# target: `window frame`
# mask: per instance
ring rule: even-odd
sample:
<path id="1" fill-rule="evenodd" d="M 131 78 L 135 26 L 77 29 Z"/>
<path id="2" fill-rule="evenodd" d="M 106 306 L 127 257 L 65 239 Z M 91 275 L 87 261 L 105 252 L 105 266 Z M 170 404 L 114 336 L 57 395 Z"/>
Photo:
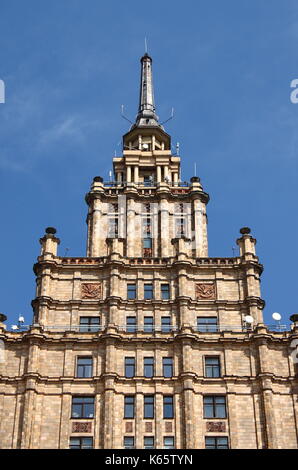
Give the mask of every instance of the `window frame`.
<path id="1" fill-rule="evenodd" d="M 90 395 L 73 395 L 72 397 L 71 410 L 71 419 L 94 419 L 95 415 L 95 397 Z M 88 408 L 86 405 L 92 405 L 92 409 L 93 411 L 92 416 L 86 416 Z M 80 406 L 80 409 L 79 416 L 74 415 L 75 411 L 74 409 L 76 405 L 76 407 Z M 75 400 L 82 400 L 81 402 L 75 403 Z M 83 400 L 92 400 L 92 402 L 87 402 Z"/>
<path id="2" fill-rule="evenodd" d="M 230 449 L 228 436 L 205 436 L 205 449 L 211 449 L 209 450 L 219 449 L 223 450 Z M 219 440 L 222 439 L 226 440 L 226 447 L 224 447 L 220 445 L 218 445 L 218 440 Z M 208 448 L 207 444 L 207 441 L 208 439 L 216 441 L 213 443 L 216 445 L 212 446 L 210 444 Z"/>
<path id="3" fill-rule="evenodd" d="M 218 318 L 217 316 L 203 317 L 199 317 L 198 315 L 197 319 L 197 323 L 196 328 L 198 332 L 204 332 L 202 333 L 210 332 L 214 333 L 219 331 L 219 327 Z M 208 321 L 209 320 L 216 320 L 214 323 L 210 322 L 209 324 Z M 200 323 L 199 321 L 199 320 L 206 320 L 205 324 L 203 321 L 201 324 Z M 200 324 L 200 328 L 199 325 L 199 323 Z"/>
<path id="4" fill-rule="evenodd" d="M 136 300 L 137 298 L 137 284 L 135 283 L 127 283 L 127 300 Z M 132 285 L 135 288 L 131 289 Z M 133 296 L 130 295 L 133 293 Z"/>
<path id="5" fill-rule="evenodd" d="M 155 373 L 155 359 L 153 356 L 143 357 L 143 376 L 146 378 L 153 378 Z M 147 374 L 146 369 L 146 368 L 150 368 L 150 374 Z M 146 365 L 146 361 L 150 363 Z"/>
<path id="6" fill-rule="evenodd" d="M 94 364 L 93 357 L 91 356 L 77 356 L 76 359 L 76 378 L 92 378 L 93 376 L 93 362 Z M 79 364 L 79 361 L 82 360 L 87 360 L 88 358 L 91 362 L 91 364 L 87 365 L 83 364 Z M 90 375 L 86 375 L 86 373 L 85 372 L 87 367 L 90 367 Z M 79 368 L 83 368 L 83 374 L 81 375 L 79 375 Z"/>
<path id="7" fill-rule="evenodd" d="M 174 358 L 172 357 L 163 357 L 162 360 L 162 367 L 163 377 L 166 378 L 172 378 L 174 375 Z M 170 368 L 171 372 L 171 375 L 167 375 L 165 374 L 165 370 L 166 368 Z M 166 359 L 167 360 L 172 362 L 169 364 L 165 364 Z"/>
<path id="8" fill-rule="evenodd" d="M 93 316 L 80 316 L 79 321 L 79 332 L 94 332 L 101 331 L 101 317 Z M 82 323 L 82 319 L 88 319 L 88 322 L 84 323 Z M 99 328 L 92 328 L 92 326 L 96 326 Z M 97 321 L 92 321 L 94 320 L 99 320 Z"/>
<path id="9" fill-rule="evenodd" d="M 127 316 L 126 319 L 126 332 L 131 333 L 136 333 L 137 329 L 137 317 L 135 316 Z M 134 322 L 130 323 L 129 324 L 128 319 L 134 319 Z"/>
<path id="10" fill-rule="evenodd" d="M 144 399 L 143 418 L 146 419 L 154 419 L 155 415 L 155 396 L 153 395 L 144 395 Z M 149 403 L 146 403 L 146 401 L 149 401 Z"/>
<path id="11" fill-rule="evenodd" d="M 93 449 L 94 447 L 94 441 L 93 436 L 70 436 L 69 443 L 69 449 L 76 450 Z M 92 445 L 87 447 L 82 446 L 82 441 L 84 440 L 91 440 Z M 73 440 L 79 440 L 79 446 L 71 446 L 71 441 L 75 441 Z"/>
<path id="12" fill-rule="evenodd" d="M 168 283 L 161 283 L 160 292 L 161 290 L 161 299 L 164 300 L 170 300 L 170 284 Z M 167 286 L 167 289 L 165 290 L 162 288 L 165 286 Z M 164 295 L 166 292 L 167 296 L 165 298 Z"/>
<path id="13" fill-rule="evenodd" d="M 174 409 L 174 396 L 172 395 L 164 395 L 163 398 L 163 419 L 174 419 L 174 414 L 175 416 Z M 168 400 L 171 399 L 170 403 L 166 403 L 166 400 Z M 171 413 L 168 413 L 168 411 L 170 408 Z"/>
<path id="14" fill-rule="evenodd" d="M 154 288 L 153 283 L 144 283 L 144 300 L 153 300 L 154 298 Z M 148 293 L 150 293 L 150 297 L 149 298 Z M 150 289 L 147 288 L 150 287 Z"/>
<path id="15" fill-rule="evenodd" d="M 135 395 L 124 395 L 124 419 L 135 419 Z M 131 400 L 132 401 L 131 403 L 127 403 L 127 400 Z M 131 410 L 132 412 L 132 413 L 128 411 Z"/>
<path id="16" fill-rule="evenodd" d="M 206 355 L 208 356 L 204 356 L 204 377 L 207 378 L 219 378 L 222 376 L 221 373 L 221 360 L 220 356 L 215 356 Z M 215 358 L 218 362 L 218 364 L 217 365 L 209 364 L 208 366 L 207 361 L 210 360 L 215 360 Z M 214 370 L 218 369 L 218 375 L 214 374 Z M 208 375 L 208 372 L 211 368 L 211 375 Z"/>
<path id="17" fill-rule="evenodd" d="M 227 409 L 227 404 L 226 395 L 213 395 L 207 394 L 209 395 L 204 395 L 203 400 L 203 415 L 204 419 L 226 419 L 228 418 Z M 218 400 L 221 399 L 224 401 L 221 403 L 216 403 L 216 400 Z M 209 415 L 210 413 L 206 411 L 209 410 L 212 409 L 212 414 L 211 416 Z M 223 409 L 224 411 L 223 416 L 221 416 L 222 413 L 218 411 Z M 206 403 L 207 398 L 208 399 L 212 401 L 211 403 Z"/>
<path id="18" fill-rule="evenodd" d="M 136 373 L 136 358 L 132 356 L 128 356 L 124 358 L 124 372 L 125 378 L 131 378 L 135 377 Z M 133 374 L 131 375 L 127 374 L 127 368 L 132 368 Z M 127 364 L 127 363 L 129 360 L 133 362 L 131 364 Z"/>

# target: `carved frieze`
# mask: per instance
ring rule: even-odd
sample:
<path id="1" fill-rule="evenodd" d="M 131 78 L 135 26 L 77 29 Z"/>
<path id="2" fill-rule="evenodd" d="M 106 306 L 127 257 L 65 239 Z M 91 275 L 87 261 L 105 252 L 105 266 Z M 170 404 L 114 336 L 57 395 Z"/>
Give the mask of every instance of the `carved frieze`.
<path id="1" fill-rule="evenodd" d="M 224 422 L 207 422 L 206 425 L 206 431 L 209 432 L 226 432 L 226 423 Z"/>
<path id="2" fill-rule="evenodd" d="M 199 300 L 215 300 L 216 298 L 216 289 L 215 284 L 214 282 L 210 283 L 197 283 L 196 286 L 196 299 Z"/>
<path id="3" fill-rule="evenodd" d="M 99 283 L 83 283 L 81 286 L 81 295 L 82 299 L 100 299 L 101 297 L 101 284 Z"/>
<path id="4" fill-rule="evenodd" d="M 92 423 L 90 422 L 73 422 L 72 425 L 72 432 L 75 433 L 91 433 L 92 431 Z"/>

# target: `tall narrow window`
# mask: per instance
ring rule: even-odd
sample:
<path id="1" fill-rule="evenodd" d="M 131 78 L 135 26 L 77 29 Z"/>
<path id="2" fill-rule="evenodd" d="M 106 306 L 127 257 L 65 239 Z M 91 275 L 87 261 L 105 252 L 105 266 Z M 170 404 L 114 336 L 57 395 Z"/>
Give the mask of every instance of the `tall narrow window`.
<path id="1" fill-rule="evenodd" d="M 217 378 L 221 376 L 220 367 L 220 358 L 216 356 L 212 357 L 205 357 L 205 376 L 209 378 Z"/>
<path id="2" fill-rule="evenodd" d="M 144 398 L 144 419 L 153 419 L 154 417 L 154 396 L 152 395 L 145 395 Z"/>
<path id="3" fill-rule="evenodd" d="M 93 361 L 92 357 L 77 357 L 77 372 L 76 376 L 80 378 L 88 378 L 92 377 L 93 371 Z"/>
<path id="4" fill-rule="evenodd" d="M 127 287 L 127 298 L 128 300 L 132 300 L 136 299 L 137 295 L 137 289 L 136 284 L 128 284 Z"/>
<path id="5" fill-rule="evenodd" d="M 167 316 L 161 318 L 161 328 L 162 332 L 167 333 L 171 331 L 172 330 L 171 323 L 171 317 Z"/>
<path id="6" fill-rule="evenodd" d="M 154 358 L 152 357 L 145 357 L 144 360 L 144 377 L 150 378 L 154 376 Z"/>
<path id="7" fill-rule="evenodd" d="M 78 396 L 74 396 L 72 399 L 72 415 L 71 413 L 72 418 L 93 418 L 94 416 L 94 397 Z"/>
<path id="8" fill-rule="evenodd" d="M 131 378 L 135 376 L 135 358 L 131 357 L 126 357 L 125 360 L 125 377 L 127 378 Z"/>
<path id="9" fill-rule="evenodd" d="M 145 300 L 149 300 L 153 299 L 153 284 L 149 283 L 151 284 L 147 283 L 149 284 L 144 284 L 144 298 Z"/>
<path id="10" fill-rule="evenodd" d="M 173 396 L 164 396 L 163 401 L 163 415 L 164 419 L 173 419 L 174 417 L 174 411 L 173 400 Z"/>
<path id="11" fill-rule="evenodd" d="M 135 414 L 135 398 L 133 395 L 129 395 L 124 397 L 124 418 L 133 419 Z"/>
<path id="12" fill-rule="evenodd" d="M 134 316 L 132 317 L 127 317 L 126 320 L 126 331 L 130 333 L 135 333 L 136 331 L 136 317 Z"/>
<path id="13" fill-rule="evenodd" d="M 226 410 L 226 400 L 225 396 L 217 396 L 211 395 L 209 396 L 205 396 L 204 399 L 204 418 L 219 418 L 223 419 L 227 417 Z"/>
<path id="14" fill-rule="evenodd" d="M 80 317 L 80 324 L 79 331 L 82 332 L 95 332 L 100 330 L 100 317 Z"/>
<path id="15" fill-rule="evenodd" d="M 218 330 L 218 322 L 217 317 L 197 317 L 197 330 L 200 332 L 217 332 Z"/>
<path id="16" fill-rule="evenodd" d="M 169 378 L 173 377 L 173 358 L 164 357 L 163 360 L 163 375 L 165 378 Z"/>
<path id="17" fill-rule="evenodd" d="M 161 284 L 161 296 L 162 300 L 169 300 L 170 298 L 170 288 L 169 284 Z"/>
<path id="18" fill-rule="evenodd" d="M 152 239 L 148 237 L 148 234 L 146 234 L 146 238 L 143 239 L 143 256 L 146 257 L 152 257 Z"/>
<path id="19" fill-rule="evenodd" d="M 144 449 L 154 449 L 154 437 L 150 436 L 146 436 L 145 438 L 144 436 Z"/>
<path id="20" fill-rule="evenodd" d="M 144 332 L 151 333 L 153 332 L 153 317 L 151 316 L 147 316 L 145 317 L 144 318 Z"/>

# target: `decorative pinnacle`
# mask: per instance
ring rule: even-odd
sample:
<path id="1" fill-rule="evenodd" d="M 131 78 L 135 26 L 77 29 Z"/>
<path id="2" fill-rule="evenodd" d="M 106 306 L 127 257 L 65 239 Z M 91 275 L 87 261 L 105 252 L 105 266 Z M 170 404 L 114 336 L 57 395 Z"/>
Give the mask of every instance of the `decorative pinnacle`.
<path id="1" fill-rule="evenodd" d="M 153 89 L 152 66 L 152 58 L 146 52 L 141 59 L 141 70 L 140 93 L 138 114 L 136 120 L 136 126 L 156 126 L 161 127 L 158 123 L 158 117 L 155 113 L 154 91 Z"/>
<path id="2" fill-rule="evenodd" d="M 248 227 L 244 227 L 240 229 L 240 233 L 243 235 L 252 233 L 251 232 L 251 229 Z"/>

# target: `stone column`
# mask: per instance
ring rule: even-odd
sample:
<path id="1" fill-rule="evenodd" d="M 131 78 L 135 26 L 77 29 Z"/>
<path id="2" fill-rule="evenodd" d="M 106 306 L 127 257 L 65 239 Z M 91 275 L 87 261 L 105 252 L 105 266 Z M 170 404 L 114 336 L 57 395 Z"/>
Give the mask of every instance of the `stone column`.
<path id="1" fill-rule="evenodd" d="M 208 248 L 207 229 L 206 206 L 199 198 L 193 200 L 194 219 L 194 223 L 195 241 L 194 239 L 196 257 L 208 257 Z"/>
<path id="2" fill-rule="evenodd" d="M 134 171 L 134 182 L 137 184 L 139 181 L 139 167 L 136 165 L 135 164 Z"/>
<path id="3" fill-rule="evenodd" d="M 161 174 L 161 167 L 159 164 L 157 167 L 157 182 L 160 183 L 162 179 Z"/>
<path id="4" fill-rule="evenodd" d="M 127 198 L 127 234 L 126 238 L 127 248 L 126 246 L 127 252 L 127 256 L 132 258 L 135 254 L 136 233 L 135 232 L 135 203 L 133 199 L 129 198 L 128 200 Z"/>
<path id="5" fill-rule="evenodd" d="M 129 183 L 131 182 L 131 166 L 127 166 L 126 171 L 126 182 Z"/>
<path id="6" fill-rule="evenodd" d="M 161 257 L 169 257 L 169 245 L 170 241 L 169 232 L 169 204 L 167 198 L 162 198 L 160 202 L 160 225 L 161 223 L 160 235 L 161 239 L 160 240 L 160 247 Z"/>

